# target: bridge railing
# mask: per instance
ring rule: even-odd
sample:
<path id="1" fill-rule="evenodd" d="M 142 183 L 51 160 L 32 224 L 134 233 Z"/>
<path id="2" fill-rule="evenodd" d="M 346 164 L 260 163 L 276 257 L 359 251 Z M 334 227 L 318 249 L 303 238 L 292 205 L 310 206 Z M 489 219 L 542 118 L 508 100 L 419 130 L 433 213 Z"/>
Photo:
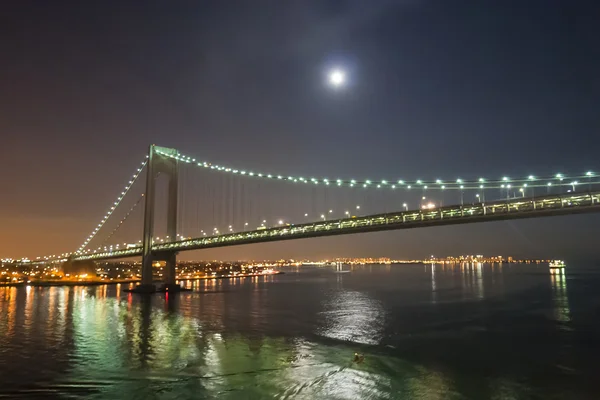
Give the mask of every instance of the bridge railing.
<path id="1" fill-rule="evenodd" d="M 211 247 L 227 243 L 257 242 L 262 239 L 271 240 L 281 239 L 287 236 L 295 237 L 312 236 L 319 236 L 316 234 L 332 231 L 361 231 L 374 230 L 386 226 L 390 229 L 400 229 L 402 225 L 406 226 L 444 220 L 461 219 L 480 217 L 491 219 L 495 216 L 504 216 L 515 213 L 522 214 L 529 212 L 541 213 L 559 209 L 591 206 L 600 204 L 600 193 L 581 193 L 583 194 L 546 196 L 535 199 L 522 198 L 488 203 L 477 203 L 469 205 L 456 205 L 433 209 L 425 209 L 373 215 L 363 217 L 340 219 L 266 229 L 255 231 L 241 232 L 200 238 L 168 243 L 163 243 L 153 246 L 153 250 L 161 251 L 166 250 Z"/>
<path id="2" fill-rule="evenodd" d="M 429 225 L 470 222 L 500 219 L 515 218 L 556 213 L 571 213 L 578 209 L 585 209 L 596 206 L 600 209 L 600 192 L 591 192 L 543 196 L 535 198 L 515 198 L 504 201 L 498 201 L 413 210 L 315 222 L 303 224 L 282 226 L 259 230 L 239 232 L 157 244 L 152 247 L 152 251 L 179 251 L 239 244 L 263 242 L 308 237 L 314 237 L 350 233 L 409 228 Z M 88 259 L 103 259 L 127 257 L 141 255 L 142 247 L 83 255 L 75 258 L 79 260 Z"/>

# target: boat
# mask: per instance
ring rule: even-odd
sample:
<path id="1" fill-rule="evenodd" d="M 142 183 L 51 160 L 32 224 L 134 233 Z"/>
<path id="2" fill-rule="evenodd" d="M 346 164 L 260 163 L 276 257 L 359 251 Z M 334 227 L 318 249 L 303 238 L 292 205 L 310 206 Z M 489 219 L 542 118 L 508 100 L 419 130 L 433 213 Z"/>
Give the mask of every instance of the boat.
<path id="1" fill-rule="evenodd" d="M 563 260 L 554 260 L 549 263 L 549 268 L 552 269 L 564 268 L 566 266 Z"/>

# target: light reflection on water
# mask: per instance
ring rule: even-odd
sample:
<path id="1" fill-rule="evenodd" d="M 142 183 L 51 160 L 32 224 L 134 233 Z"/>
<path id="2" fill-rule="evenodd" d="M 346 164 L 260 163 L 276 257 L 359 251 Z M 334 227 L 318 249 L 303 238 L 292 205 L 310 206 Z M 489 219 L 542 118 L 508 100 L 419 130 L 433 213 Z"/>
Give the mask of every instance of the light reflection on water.
<path id="1" fill-rule="evenodd" d="M 589 271 L 579 275 L 538 266 L 462 264 L 456 265 L 388 266 L 316 268 L 289 268 L 286 275 L 245 279 L 190 281 L 184 283 L 192 292 L 141 297 L 123 291 L 122 285 L 92 287 L 0 288 L 0 396 L 31 398 L 69 395 L 74 398 L 259 398 L 340 399 L 371 398 L 409 399 L 526 398 L 593 398 L 598 394 L 593 383 L 600 347 L 590 340 L 600 332 L 592 307 L 599 301 L 594 285 L 600 282 L 600 276 Z M 354 352 L 365 353 L 365 361 L 359 365 L 352 362 Z"/>
<path id="2" fill-rule="evenodd" d="M 342 290 L 337 290 L 325 300 L 322 308 L 325 310 L 321 314 L 324 321 L 323 328 L 317 332 L 322 336 L 338 340 L 353 342 L 364 344 L 379 344 L 383 334 L 383 327 L 385 323 L 385 312 L 381 304 L 376 300 L 372 299 L 367 295 L 356 291 Z"/>
<path id="3" fill-rule="evenodd" d="M 564 269 L 554 269 L 550 270 L 550 274 L 553 297 L 555 308 L 554 306 L 556 321 L 565 322 L 570 321 L 570 315 L 569 302 L 567 294 L 567 282 Z"/>

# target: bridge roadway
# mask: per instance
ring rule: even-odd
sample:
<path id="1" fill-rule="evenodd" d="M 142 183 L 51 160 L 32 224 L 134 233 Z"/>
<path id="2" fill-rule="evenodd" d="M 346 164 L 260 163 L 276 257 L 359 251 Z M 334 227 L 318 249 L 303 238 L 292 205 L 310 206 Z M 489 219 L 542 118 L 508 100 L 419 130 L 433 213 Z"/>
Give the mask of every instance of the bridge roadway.
<path id="1" fill-rule="evenodd" d="M 302 224 L 276 227 L 260 230 L 239 232 L 166 243 L 155 244 L 151 247 L 153 252 L 165 252 L 194 250 L 257 243 L 358 233 L 448 225 L 561 215 L 594 212 L 600 212 L 600 191 L 550 195 L 532 198 L 515 198 L 507 200 L 465 205 L 455 205 L 431 209 L 413 210 L 315 222 Z M 74 256 L 74 260 L 104 260 L 137 256 L 142 256 L 142 247 L 140 247 Z"/>

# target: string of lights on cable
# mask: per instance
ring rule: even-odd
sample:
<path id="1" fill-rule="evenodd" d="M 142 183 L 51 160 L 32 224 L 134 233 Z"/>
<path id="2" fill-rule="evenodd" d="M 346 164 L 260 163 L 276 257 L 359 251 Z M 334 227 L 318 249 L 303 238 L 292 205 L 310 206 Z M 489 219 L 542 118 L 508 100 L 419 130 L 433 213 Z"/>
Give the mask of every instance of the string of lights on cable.
<path id="1" fill-rule="evenodd" d="M 76 252 L 78 254 L 82 252 L 101 229 L 109 218 L 114 212 L 117 208 L 123 199 L 135 182 L 140 175 L 147 163 L 147 155 L 146 158 L 143 162 L 141 162 L 140 166 L 132 176 L 132 177 L 125 186 L 122 192 L 118 196 L 116 200 L 109 209 L 98 224 L 91 233 L 85 240 Z"/>
<path id="2" fill-rule="evenodd" d="M 144 198 L 144 194 L 141 194 L 141 195 L 136 202 L 123 217 L 119 222 L 116 227 L 112 230 L 110 234 L 106 237 L 98 248 L 99 249 L 103 247 L 108 241 L 112 236 L 114 236 L 133 212 L 140 203 L 143 198 Z"/>
<path id="3" fill-rule="evenodd" d="M 372 188 L 379 189 L 427 189 L 450 190 L 487 189 L 502 189 L 514 187 L 521 187 L 573 186 L 585 183 L 593 184 L 599 183 L 597 174 L 591 171 L 579 175 L 567 176 L 560 173 L 549 176 L 537 176 L 531 175 L 521 178 L 516 178 L 503 177 L 499 179 L 489 179 L 485 178 L 445 180 L 440 179 L 430 180 L 393 180 L 389 179 L 373 180 L 313 178 L 306 178 L 299 176 L 290 176 L 249 171 L 241 169 L 216 165 L 206 161 L 200 161 L 194 158 L 180 154 L 175 155 L 157 151 L 161 155 L 194 165 L 198 167 L 235 175 L 257 178 L 286 181 L 286 182 L 341 187 Z"/>

